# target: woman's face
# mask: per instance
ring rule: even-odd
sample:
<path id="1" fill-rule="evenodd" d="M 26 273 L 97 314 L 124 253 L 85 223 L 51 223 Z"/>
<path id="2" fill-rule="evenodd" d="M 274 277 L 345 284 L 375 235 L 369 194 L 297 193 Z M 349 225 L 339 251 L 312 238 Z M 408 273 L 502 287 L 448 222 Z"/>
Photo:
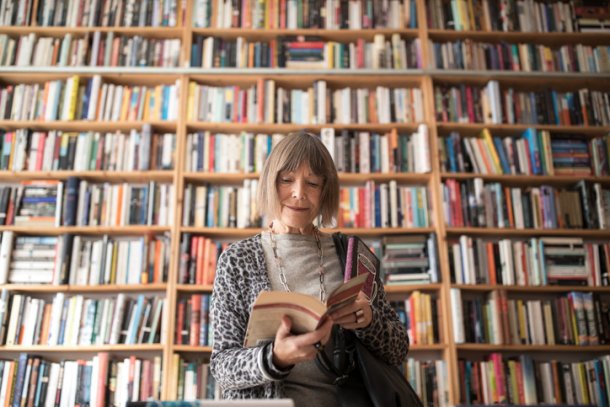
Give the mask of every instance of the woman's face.
<path id="1" fill-rule="evenodd" d="M 277 181 L 277 190 L 281 205 L 281 215 L 279 220 L 286 226 L 301 229 L 309 226 L 319 214 L 320 210 L 320 199 L 323 185 L 323 181 L 322 177 L 313 174 L 308 164 L 302 164 L 298 169 L 292 172 L 280 172 Z"/>

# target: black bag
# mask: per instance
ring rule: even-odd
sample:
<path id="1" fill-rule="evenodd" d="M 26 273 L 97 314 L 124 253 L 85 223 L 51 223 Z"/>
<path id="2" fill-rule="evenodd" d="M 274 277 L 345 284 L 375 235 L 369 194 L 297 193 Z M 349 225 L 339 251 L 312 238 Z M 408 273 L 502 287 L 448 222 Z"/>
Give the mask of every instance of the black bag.
<path id="1" fill-rule="evenodd" d="M 333 329 L 334 348 L 332 352 L 332 362 L 325 351 L 318 352 L 316 363 L 321 370 L 335 378 L 335 384 L 337 385 L 339 406 L 372 406 L 376 407 L 407 406 L 424 406 L 414 390 L 397 367 L 388 364 L 371 353 L 352 332 L 344 330 L 336 325 Z M 333 237 L 342 266 L 345 258 L 345 248 L 346 236 L 337 232 Z"/>

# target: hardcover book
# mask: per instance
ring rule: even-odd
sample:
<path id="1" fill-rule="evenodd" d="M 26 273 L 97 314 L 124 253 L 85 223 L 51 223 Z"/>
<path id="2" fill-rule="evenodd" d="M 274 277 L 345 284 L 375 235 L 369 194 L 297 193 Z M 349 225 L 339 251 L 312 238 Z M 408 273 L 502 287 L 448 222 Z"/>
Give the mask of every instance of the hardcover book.
<path id="1" fill-rule="evenodd" d="M 314 297 L 304 294 L 294 292 L 274 291 L 264 291 L 259 294 L 252 308 L 244 342 L 244 347 L 252 347 L 273 340 L 284 315 L 290 316 L 292 323 L 292 333 L 301 334 L 313 331 L 323 324 L 329 315 L 342 307 L 352 303 L 363 288 L 369 274 L 362 273 L 341 285 L 331 293 L 325 303 Z"/>

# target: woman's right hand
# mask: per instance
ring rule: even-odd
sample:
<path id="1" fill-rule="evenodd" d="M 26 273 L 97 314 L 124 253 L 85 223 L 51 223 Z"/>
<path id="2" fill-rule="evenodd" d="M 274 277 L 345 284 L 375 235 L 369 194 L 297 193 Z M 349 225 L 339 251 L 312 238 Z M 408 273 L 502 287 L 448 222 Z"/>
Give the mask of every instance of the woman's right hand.
<path id="1" fill-rule="evenodd" d="M 315 331 L 299 335 L 295 335 L 291 334 L 292 321 L 288 316 L 284 316 L 276 334 L 273 349 L 273 364 L 279 368 L 285 369 L 300 362 L 314 359 L 318 351 L 315 344 L 319 342 L 324 346 L 330 338 L 333 324 L 332 319 L 328 318 L 324 324 Z"/>

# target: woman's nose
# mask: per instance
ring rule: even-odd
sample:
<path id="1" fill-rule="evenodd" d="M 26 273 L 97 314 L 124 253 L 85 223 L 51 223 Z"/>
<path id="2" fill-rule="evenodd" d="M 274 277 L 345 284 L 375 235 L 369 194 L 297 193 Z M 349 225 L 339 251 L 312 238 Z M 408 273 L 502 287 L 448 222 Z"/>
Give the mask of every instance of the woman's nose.
<path id="1" fill-rule="evenodd" d="M 292 195 L 294 199 L 300 200 L 304 199 L 305 195 L 305 191 L 302 183 L 298 182 L 294 183 L 293 191 Z"/>

